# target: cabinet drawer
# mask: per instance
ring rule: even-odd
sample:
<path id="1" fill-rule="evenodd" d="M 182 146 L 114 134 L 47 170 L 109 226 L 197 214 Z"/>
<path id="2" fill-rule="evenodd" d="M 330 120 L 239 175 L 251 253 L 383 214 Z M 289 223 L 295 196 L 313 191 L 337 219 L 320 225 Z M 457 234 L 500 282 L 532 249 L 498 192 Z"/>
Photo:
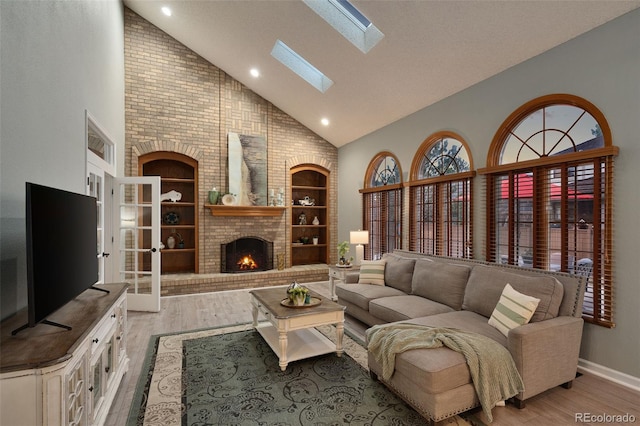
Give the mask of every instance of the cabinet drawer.
<path id="1" fill-rule="evenodd" d="M 112 331 L 113 328 L 117 321 L 117 315 L 114 308 L 109 313 L 100 323 L 93 333 L 90 334 L 91 352 L 92 355 L 99 349 Z"/>

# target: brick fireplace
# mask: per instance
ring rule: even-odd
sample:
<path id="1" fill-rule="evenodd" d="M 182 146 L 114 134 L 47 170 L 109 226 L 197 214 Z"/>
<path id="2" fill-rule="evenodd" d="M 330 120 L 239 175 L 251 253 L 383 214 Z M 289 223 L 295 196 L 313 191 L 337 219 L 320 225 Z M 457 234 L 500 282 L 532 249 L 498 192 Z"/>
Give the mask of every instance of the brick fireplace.
<path id="1" fill-rule="evenodd" d="M 290 169 L 299 164 L 318 164 L 331 171 L 331 175 L 337 177 L 337 149 L 275 106 L 129 9 L 125 8 L 125 171 L 128 176 L 139 176 L 138 157 L 151 152 L 160 151 L 180 153 L 198 162 L 196 213 L 198 217 L 198 274 L 167 274 L 162 276 L 162 295 L 194 293 L 290 283 L 294 279 L 303 282 L 327 280 L 328 269 L 326 265 L 291 266 L 291 213 L 289 208 L 273 218 L 253 215 L 218 217 L 204 207 L 208 202 L 208 191 L 215 187 L 222 191 L 228 190 L 228 153 L 227 136 L 229 132 L 263 136 L 267 142 L 267 162 L 268 188 L 284 188 L 287 206 L 291 198 Z M 258 237 L 273 243 L 271 269 L 252 273 L 222 273 L 221 245 L 244 237 Z M 333 236 L 337 235 L 337 179 L 331 179 L 329 191 L 332 222 L 327 231 Z M 277 258 L 284 259 L 284 270 L 278 270 Z M 336 259 L 335 244 L 331 244 L 332 258 Z"/>

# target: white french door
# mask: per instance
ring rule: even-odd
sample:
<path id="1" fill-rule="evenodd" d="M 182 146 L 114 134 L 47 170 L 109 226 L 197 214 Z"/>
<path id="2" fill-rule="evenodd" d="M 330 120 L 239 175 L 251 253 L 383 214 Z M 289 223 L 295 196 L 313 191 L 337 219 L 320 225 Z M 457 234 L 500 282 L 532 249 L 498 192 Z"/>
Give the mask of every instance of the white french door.
<path id="1" fill-rule="evenodd" d="M 160 270 L 161 266 L 160 243 L 160 176 L 151 177 L 136 177 L 114 178 L 113 188 L 114 192 L 113 207 L 115 221 L 114 230 L 116 265 L 118 265 L 119 281 L 125 281 L 130 283 L 127 298 L 128 310 L 156 312 L 160 311 Z"/>
<path id="2" fill-rule="evenodd" d="M 105 234 L 106 236 L 105 227 L 106 222 L 105 217 L 105 201 L 104 197 L 105 183 L 105 175 L 104 170 L 96 166 L 91 163 L 87 163 L 87 194 L 96 198 L 97 204 L 97 247 L 98 269 L 99 274 L 97 284 L 105 283 L 105 260 L 109 255 L 108 250 L 105 249 Z"/>

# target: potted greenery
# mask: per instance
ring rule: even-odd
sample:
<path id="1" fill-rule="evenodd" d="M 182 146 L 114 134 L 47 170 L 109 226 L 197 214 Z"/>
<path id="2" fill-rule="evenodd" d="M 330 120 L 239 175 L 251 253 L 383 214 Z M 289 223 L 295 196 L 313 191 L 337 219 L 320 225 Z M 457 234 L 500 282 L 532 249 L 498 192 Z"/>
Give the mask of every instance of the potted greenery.
<path id="1" fill-rule="evenodd" d="M 345 241 L 342 242 L 338 244 L 337 249 L 338 247 L 339 263 L 340 265 L 344 265 L 347 264 L 346 255 L 349 251 L 350 249 L 349 242 L 345 240 Z"/>
<path id="2" fill-rule="evenodd" d="M 300 306 L 304 305 L 308 292 L 309 294 L 309 290 L 307 287 L 299 285 L 297 282 L 295 282 L 289 286 L 287 290 L 287 293 L 292 304 L 296 306 Z"/>
<path id="3" fill-rule="evenodd" d="M 183 249 L 185 246 L 184 240 L 181 234 L 177 232 L 175 233 L 178 239 L 178 248 Z"/>

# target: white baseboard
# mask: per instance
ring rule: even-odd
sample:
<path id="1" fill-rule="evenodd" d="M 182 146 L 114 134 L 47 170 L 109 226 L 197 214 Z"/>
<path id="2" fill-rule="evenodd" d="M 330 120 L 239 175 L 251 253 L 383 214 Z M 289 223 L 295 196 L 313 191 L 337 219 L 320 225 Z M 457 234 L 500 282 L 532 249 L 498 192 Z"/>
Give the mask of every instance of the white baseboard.
<path id="1" fill-rule="evenodd" d="M 584 372 L 595 375 L 629 388 L 640 392 L 640 378 L 632 376 L 586 360 L 580 358 L 578 361 L 578 372 Z"/>

